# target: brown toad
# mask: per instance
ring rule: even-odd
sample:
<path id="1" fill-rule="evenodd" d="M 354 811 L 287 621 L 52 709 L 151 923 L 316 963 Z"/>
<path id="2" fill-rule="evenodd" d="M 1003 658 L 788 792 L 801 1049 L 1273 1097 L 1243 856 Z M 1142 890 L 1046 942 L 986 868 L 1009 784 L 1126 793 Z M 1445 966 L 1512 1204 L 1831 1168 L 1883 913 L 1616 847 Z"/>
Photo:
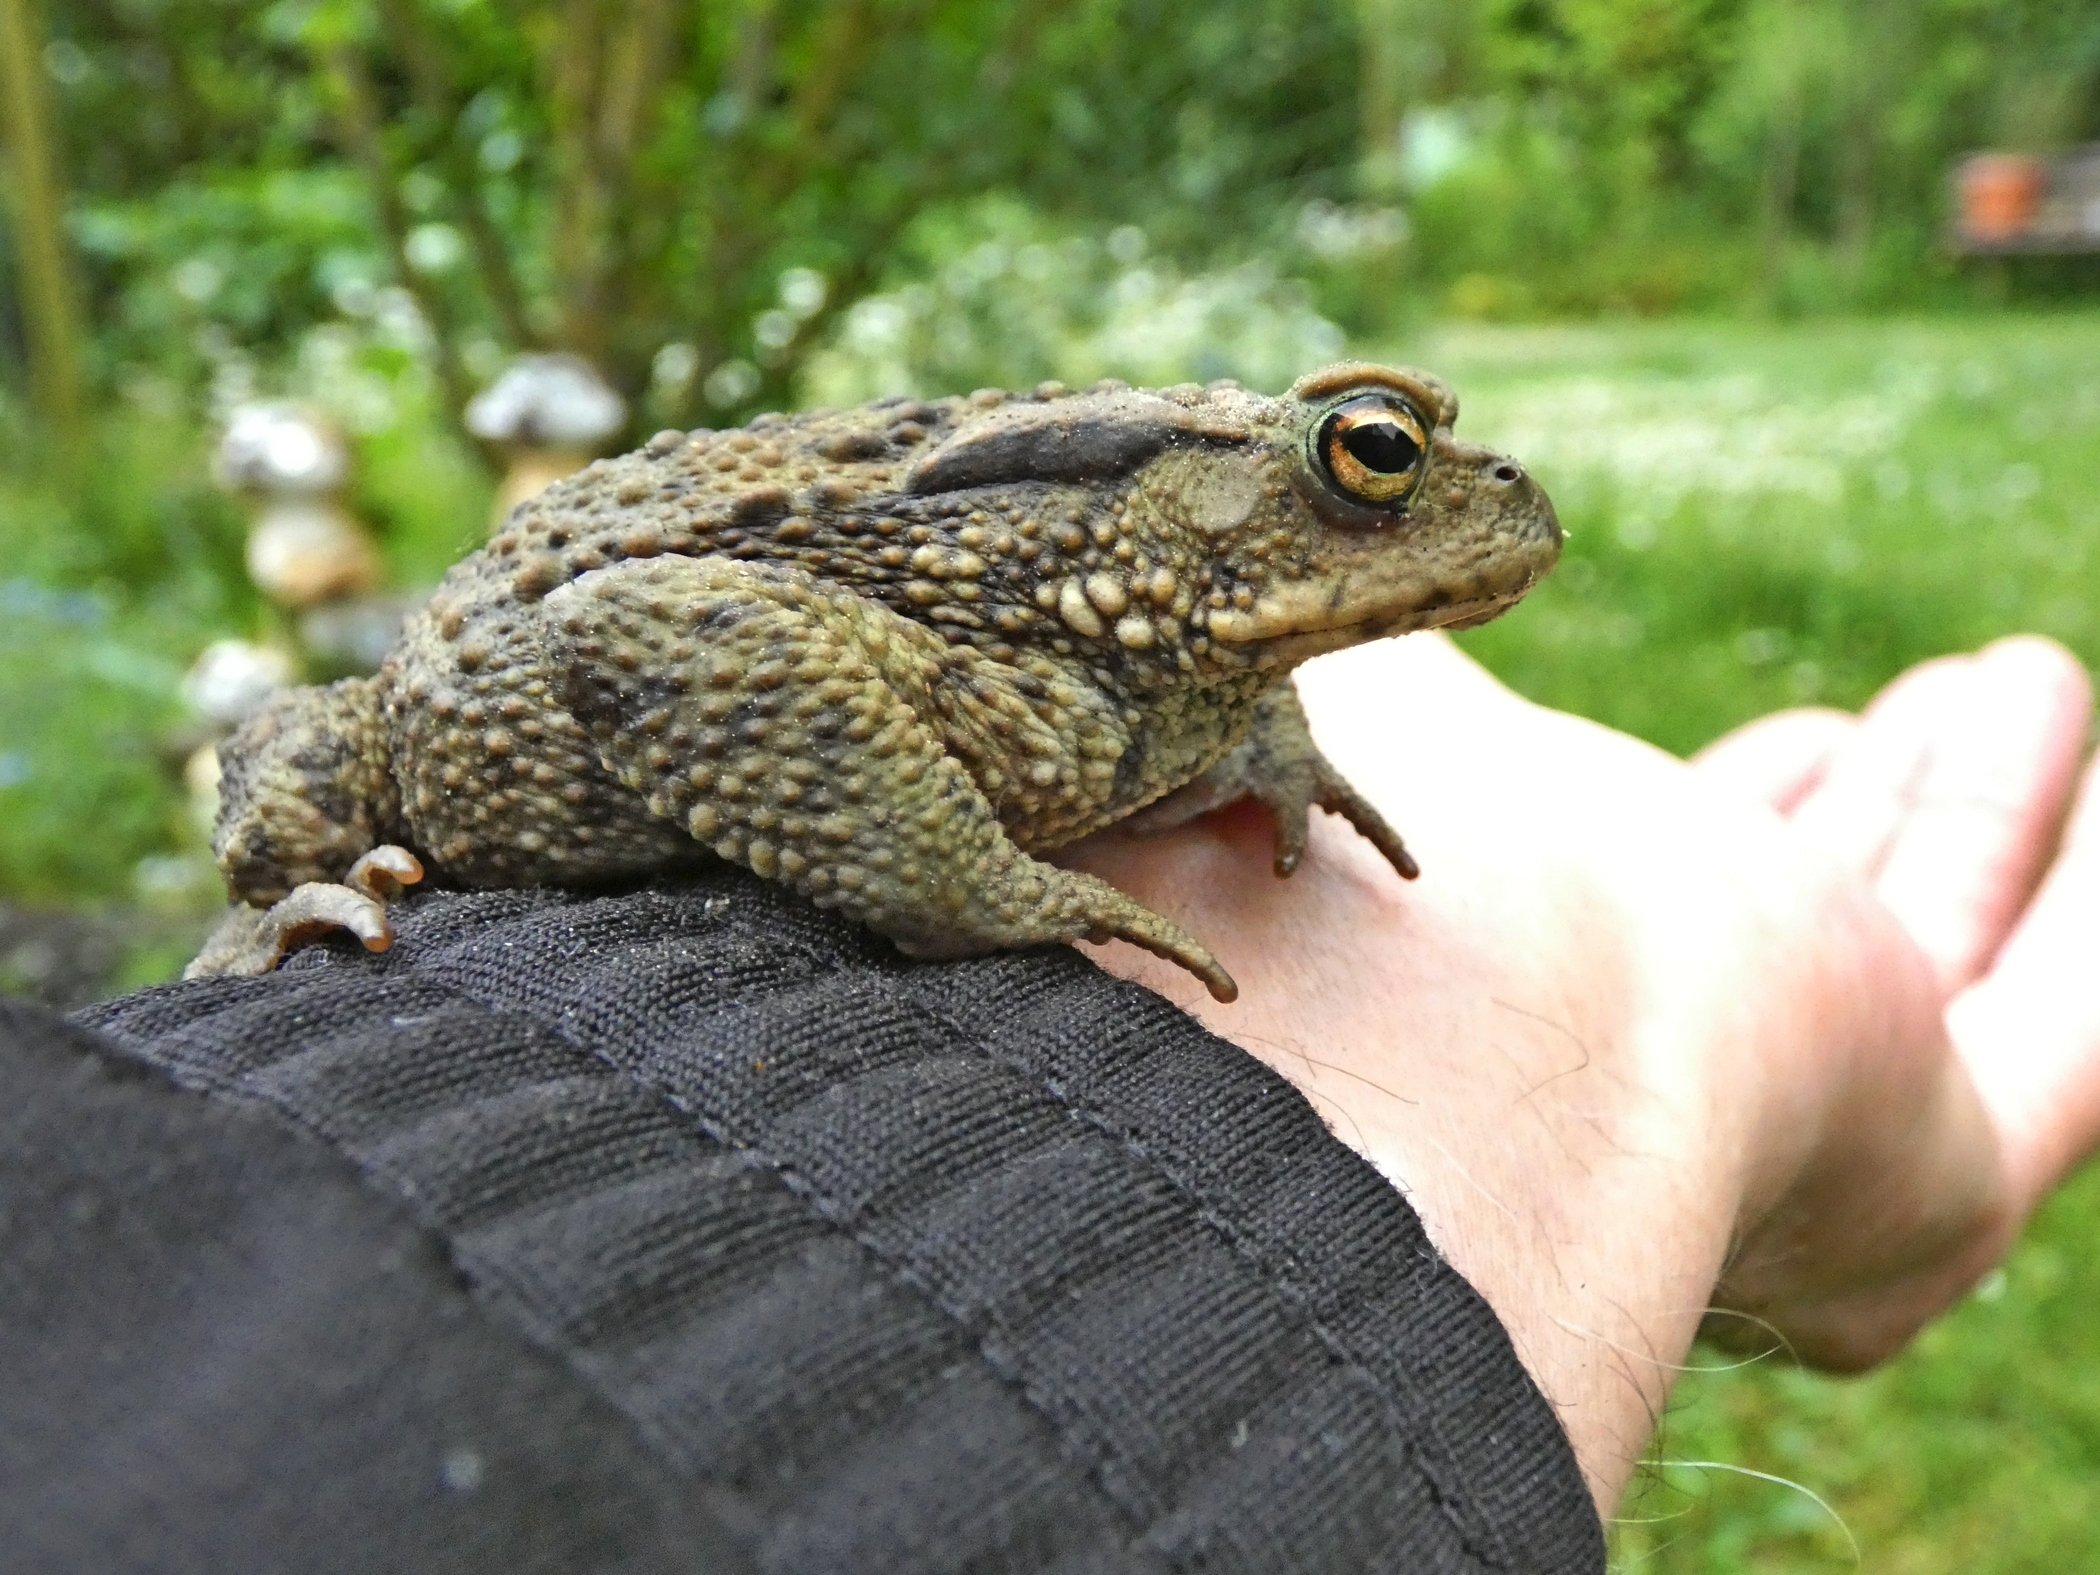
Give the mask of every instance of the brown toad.
<path id="1" fill-rule="evenodd" d="M 1043 942 L 1122 937 L 1187 967 L 1227 1001 L 1234 983 L 1200 942 L 1107 884 L 1035 856 L 1136 813 L 1156 828 L 1249 793 L 1278 815 L 1277 872 L 1297 865 L 1313 805 L 1345 815 L 1406 876 L 1416 871 L 1399 838 L 1327 763 L 1311 740 L 1288 671 L 1314 654 L 1409 630 L 1477 624 L 1511 606 L 1555 563 L 1562 537 L 1548 499 L 1516 463 L 1452 437 L 1455 398 L 1426 375 L 1351 363 L 1312 373 L 1277 399 L 1224 383 L 1143 392 L 1112 381 L 1075 395 L 1059 387 L 758 418 L 740 431 L 661 434 L 635 454 L 594 464 L 520 509 L 500 534 L 452 570 L 376 675 L 283 695 L 228 744 L 215 850 L 237 905 L 192 972 L 262 972 L 315 931 L 344 926 L 378 950 L 390 941 L 384 901 L 424 872 L 465 887 L 588 882 L 728 858 L 871 926 L 914 956 L 954 956 Z"/>

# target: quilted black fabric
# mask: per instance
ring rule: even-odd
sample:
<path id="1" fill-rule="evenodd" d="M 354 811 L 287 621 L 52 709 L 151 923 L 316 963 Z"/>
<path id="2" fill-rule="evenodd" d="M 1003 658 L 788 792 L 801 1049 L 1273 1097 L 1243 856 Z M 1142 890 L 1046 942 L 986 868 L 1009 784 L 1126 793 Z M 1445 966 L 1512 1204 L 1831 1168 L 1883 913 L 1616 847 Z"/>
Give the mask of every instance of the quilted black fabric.
<path id="1" fill-rule="evenodd" d="M 567 1396 L 508 1445 L 629 1461 L 622 1543 L 596 1562 L 565 1529 L 566 1568 L 733 1568 L 773 1571 L 1412 1571 L 1602 1569 L 1600 1531 L 1563 1436 L 1484 1303 L 1437 1257 L 1400 1195 L 1328 1133 L 1290 1085 L 1161 1001 L 1060 950 L 924 965 L 747 877 L 725 872 L 642 892 L 433 894 L 405 905 L 398 947 L 382 958 L 315 948 L 267 979 L 168 986 L 82 1013 L 80 1024 L 204 1101 L 158 1090 L 162 1103 L 257 1113 L 348 1162 L 371 1202 L 420 1235 L 457 1277 L 440 1288 L 474 1311 L 442 1332 L 484 1365 L 492 1342 Z M 287 1394 L 285 1430 L 329 1431 L 415 1374 L 375 1370 L 327 1399 Z M 141 1399 L 168 1449 L 212 1451 L 191 1386 L 165 1383 Z M 284 1277 L 229 1271 L 197 1292 L 267 1318 Z M 346 1290 L 337 1343 L 355 1345 L 357 1320 L 396 1316 L 401 1288 Z M 261 1159 L 216 1207 L 239 1216 L 280 1185 Z M 157 1372 L 180 1375 L 198 1360 L 196 1320 L 152 1351 Z M 60 1435 L 36 1445 L 93 1474 L 93 1447 L 32 1412 Z M 323 1263 L 345 1226 L 324 1210 L 302 1240 Z M 561 1521 L 576 1495 L 563 1491 L 529 1511 Z M 393 1514 L 380 1483 L 355 1515 Z M 44 1271 L 93 1279 L 94 1259 Z M 0 1319 L 16 1299 L 0 1266 Z"/>

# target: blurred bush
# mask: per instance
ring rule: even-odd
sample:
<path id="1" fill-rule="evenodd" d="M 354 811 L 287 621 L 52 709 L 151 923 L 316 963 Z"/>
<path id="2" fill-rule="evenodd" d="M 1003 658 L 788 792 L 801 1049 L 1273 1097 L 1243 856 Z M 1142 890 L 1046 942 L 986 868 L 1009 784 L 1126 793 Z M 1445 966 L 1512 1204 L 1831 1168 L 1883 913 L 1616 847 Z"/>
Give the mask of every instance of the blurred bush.
<path id="1" fill-rule="evenodd" d="M 1387 331 L 1449 308 L 1476 317 L 1915 304 L 1967 298 L 1938 245 L 1947 161 L 1978 144 L 2043 146 L 2100 133 L 2100 9 L 2045 0 L 1363 0 L 1345 8 L 1224 0 L 1197 9 L 1150 0 L 534 0 L 497 7 L 444 0 L 71 0 L 47 11 L 40 57 L 93 334 L 86 353 L 105 393 L 144 380 L 189 394 L 249 362 L 280 368 L 314 328 L 333 323 L 426 362 L 445 409 L 520 349 L 569 348 L 595 360 L 633 404 L 636 428 L 739 416 L 795 397 L 800 370 L 857 300 L 925 277 L 984 240 L 983 195 L 1061 238 L 1142 226 L 1152 269 L 1228 273 L 1251 260 L 1308 282 L 1314 309 L 1354 333 Z M 0 370 L 21 371 L 20 321 L 0 311 Z M 1015 303 L 1037 308 L 1035 278 L 1011 277 Z"/>
<path id="2" fill-rule="evenodd" d="M 1310 366 L 1339 357 L 1345 332 L 1316 309 L 1310 287 L 1259 256 L 1207 272 L 1191 272 L 1153 249 L 1144 230 L 1126 223 L 1103 235 L 1058 227 L 1011 198 L 971 204 L 921 225 L 898 269 L 914 281 L 856 302 L 802 370 L 804 396 L 821 403 L 852 403 L 890 392 L 934 393 L 980 386 L 1026 387 L 1047 378 L 1078 386 L 1112 375 L 1146 387 L 1232 376 L 1256 387 L 1284 387 Z"/>
<path id="3" fill-rule="evenodd" d="M 1262 240 L 1281 193 L 1306 181 L 1345 186 L 1352 152 L 1348 13 L 1251 0 L 1191 10 L 1159 0 L 761 0 L 701 8 L 673 0 L 530 0 L 501 8 L 433 0 L 79 0 L 54 13 L 44 58 L 73 189 L 68 222 L 87 280 L 97 374 L 111 384 L 135 367 L 194 388 L 245 359 L 278 365 L 313 327 L 338 322 L 399 342 L 425 359 L 448 406 L 517 350 L 562 347 L 593 360 L 633 404 L 637 429 L 738 414 L 789 398 L 799 366 L 842 311 L 880 286 L 908 231 L 947 202 L 1007 190 L 1064 226 L 1111 225 L 1137 218 L 1184 258 L 1225 232 Z"/>
<path id="4" fill-rule="evenodd" d="M 1960 303 L 1976 296 L 1941 248 L 1948 164 L 1962 152 L 1989 144 L 2044 148 L 2100 134 L 2100 8 L 2036 0 L 1475 0 L 1438 10 L 1434 45 L 1388 64 L 1387 118 L 1368 134 L 1366 176 L 1405 198 L 1414 223 L 1413 264 L 1460 314 L 1489 317 L 1762 308 L 1796 311 Z M 2093 270 L 2036 272 L 2052 288 L 2091 291 Z M 1400 24 L 1416 8 L 1401 0 L 1365 0 Z"/>

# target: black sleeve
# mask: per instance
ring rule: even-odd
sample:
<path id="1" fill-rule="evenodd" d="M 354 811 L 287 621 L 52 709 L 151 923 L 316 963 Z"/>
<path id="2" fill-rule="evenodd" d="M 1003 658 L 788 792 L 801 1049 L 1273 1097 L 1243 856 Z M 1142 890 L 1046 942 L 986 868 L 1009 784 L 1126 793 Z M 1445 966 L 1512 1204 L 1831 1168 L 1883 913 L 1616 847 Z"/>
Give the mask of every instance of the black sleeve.
<path id="1" fill-rule="evenodd" d="M 0 1541 L 10 1569 L 66 1571 L 730 1571 L 1601 1571 L 1602 1535 L 1565 1439 L 1486 1305 L 1436 1254 L 1401 1196 L 1328 1132 L 1289 1084 L 1149 993 L 1110 979 L 1067 949 L 922 965 L 744 875 L 729 873 L 628 894 L 437 894 L 406 903 L 392 953 L 313 948 L 267 979 L 170 985 L 87 1011 L 73 1024 L 0 1003 Z"/>

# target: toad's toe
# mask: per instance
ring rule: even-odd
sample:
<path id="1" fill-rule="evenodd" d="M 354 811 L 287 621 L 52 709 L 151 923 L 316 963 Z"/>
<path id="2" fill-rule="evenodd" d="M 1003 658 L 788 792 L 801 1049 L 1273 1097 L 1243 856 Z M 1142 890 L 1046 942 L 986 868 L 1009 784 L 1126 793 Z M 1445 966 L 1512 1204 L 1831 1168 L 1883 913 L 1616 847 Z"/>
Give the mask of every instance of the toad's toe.
<path id="1" fill-rule="evenodd" d="M 288 954 L 338 929 L 353 934 L 370 953 L 390 949 L 395 935 L 385 903 L 368 890 L 379 881 L 370 871 L 355 872 L 365 890 L 346 884 L 315 882 L 303 884 L 267 910 L 238 905 L 230 911 L 185 970 L 184 977 L 256 977 L 271 972 Z"/>

